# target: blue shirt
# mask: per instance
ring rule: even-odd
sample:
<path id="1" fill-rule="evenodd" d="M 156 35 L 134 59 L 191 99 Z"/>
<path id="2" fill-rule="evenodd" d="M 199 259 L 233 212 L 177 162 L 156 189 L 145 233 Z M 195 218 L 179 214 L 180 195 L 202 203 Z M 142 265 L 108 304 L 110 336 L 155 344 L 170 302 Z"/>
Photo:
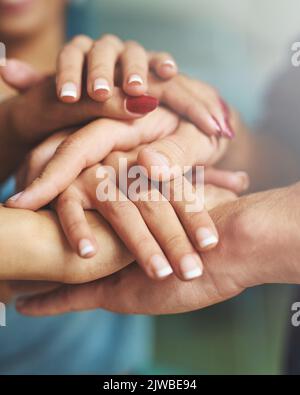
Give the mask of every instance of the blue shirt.
<path id="1" fill-rule="evenodd" d="M 78 374 L 97 373 L 108 374 L 132 372 L 149 363 L 151 359 L 152 341 L 152 326 L 150 317 L 118 315 L 100 310 L 80 313 L 72 313 L 54 317 L 36 318 L 25 317 L 17 313 L 13 306 L 9 306 L 7 310 L 6 327 L 0 327 L 0 374 Z M 14 180 L 10 179 L 0 190 L 0 201 L 5 201 L 14 191 Z"/>

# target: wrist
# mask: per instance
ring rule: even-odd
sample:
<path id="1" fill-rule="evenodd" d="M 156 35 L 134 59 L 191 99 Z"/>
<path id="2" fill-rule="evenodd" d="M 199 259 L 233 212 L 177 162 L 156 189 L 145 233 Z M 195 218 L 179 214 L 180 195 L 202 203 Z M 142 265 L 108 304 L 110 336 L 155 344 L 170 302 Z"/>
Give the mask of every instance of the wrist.
<path id="1" fill-rule="evenodd" d="M 236 284 L 243 289 L 267 283 L 300 283 L 300 266 L 299 262 L 300 252 L 300 211 L 297 207 L 300 196 L 300 184 L 294 186 L 247 196 L 227 205 L 221 207 L 211 213 L 220 235 L 220 245 L 215 249 L 214 259 L 229 262 L 226 266 L 226 275 Z"/>
<path id="2" fill-rule="evenodd" d="M 300 195 L 300 182 L 289 187 L 285 188 L 286 194 L 286 198 L 282 208 L 282 213 L 285 215 L 282 218 L 281 224 L 279 224 L 279 230 L 281 225 L 283 225 L 283 229 L 284 235 L 281 247 L 282 251 L 281 257 L 277 263 L 279 265 L 284 265 L 284 272 L 281 276 L 281 281 L 290 284 L 300 284 L 300 209 L 299 205 Z"/>
<path id="3" fill-rule="evenodd" d="M 255 252 L 257 256 L 256 268 L 257 268 L 257 284 L 269 283 L 292 284 L 300 284 L 300 266 L 299 262 L 300 254 L 300 212 L 298 205 L 300 194 L 300 183 L 293 186 L 270 191 L 257 195 L 259 199 L 253 209 L 252 217 L 257 216 L 252 222 L 254 237 L 252 244 L 255 248 Z"/>

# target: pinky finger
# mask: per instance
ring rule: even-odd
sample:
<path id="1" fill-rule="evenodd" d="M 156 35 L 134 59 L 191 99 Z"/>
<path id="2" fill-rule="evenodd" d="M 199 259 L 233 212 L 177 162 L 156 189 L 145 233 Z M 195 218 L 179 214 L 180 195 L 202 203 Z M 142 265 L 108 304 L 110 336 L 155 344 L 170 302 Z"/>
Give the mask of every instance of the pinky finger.
<path id="1" fill-rule="evenodd" d="M 73 197 L 69 197 L 64 193 L 57 199 L 56 206 L 56 210 L 62 227 L 66 237 L 74 251 L 77 251 L 78 255 L 84 258 L 91 258 L 97 253 L 97 244 L 88 224 L 81 202 Z"/>
<path id="2" fill-rule="evenodd" d="M 174 76 L 178 74 L 178 67 L 175 61 L 171 55 L 167 53 L 160 52 L 158 53 L 153 53 L 153 52 L 149 54 L 149 64 L 151 69 L 161 78 L 166 80 L 174 77 Z"/>

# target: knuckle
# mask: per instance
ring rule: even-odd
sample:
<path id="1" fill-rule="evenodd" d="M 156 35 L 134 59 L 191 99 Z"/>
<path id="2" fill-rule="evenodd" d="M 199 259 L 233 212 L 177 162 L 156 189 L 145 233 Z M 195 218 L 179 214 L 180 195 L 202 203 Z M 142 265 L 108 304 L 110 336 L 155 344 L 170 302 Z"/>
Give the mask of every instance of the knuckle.
<path id="1" fill-rule="evenodd" d="M 84 48 L 89 47 L 92 41 L 89 37 L 83 34 L 82 34 L 75 36 L 72 41 L 72 44 L 80 49 Z"/>
<path id="2" fill-rule="evenodd" d="M 171 159 L 171 163 L 173 162 L 176 166 L 176 164 L 180 165 L 188 155 L 188 151 L 186 146 L 182 144 L 179 143 L 175 138 L 167 137 L 166 138 L 160 141 L 160 146 L 159 151 L 162 151 L 167 157 Z"/>
<path id="3" fill-rule="evenodd" d="M 81 139 L 76 136 L 73 136 L 73 135 L 69 137 L 58 146 L 56 150 L 56 154 L 61 155 L 65 155 L 70 153 L 68 152 L 71 152 L 79 150 L 79 153 L 82 148 L 82 144 Z"/>
<path id="4" fill-rule="evenodd" d="M 160 60 L 165 60 L 165 59 L 169 60 L 173 59 L 173 57 L 170 53 L 166 52 L 160 52 L 156 55 L 158 56 Z"/>
<path id="5" fill-rule="evenodd" d="M 109 202 L 108 205 L 107 209 L 108 215 L 112 220 L 117 220 L 121 218 L 125 218 L 130 215 L 134 213 L 138 214 L 138 211 L 134 204 L 128 200 L 124 200 L 124 201 L 119 200 L 114 202 Z"/>
<path id="6" fill-rule="evenodd" d="M 119 47 L 122 45 L 122 40 L 121 42 L 120 38 L 115 35 L 111 34 L 103 34 L 100 39 L 96 41 L 96 43 L 100 43 L 102 42 L 107 43 L 114 46 Z"/>
<path id="7" fill-rule="evenodd" d="M 182 73 L 178 74 L 175 78 L 175 82 L 176 80 L 177 84 L 179 84 L 183 86 L 185 86 L 187 82 L 187 77 L 183 74 Z"/>
<path id="8" fill-rule="evenodd" d="M 172 234 L 171 234 L 167 237 L 165 242 L 166 248 L 167 248 L 172 251 L 182 251 L 184 250 L 183 247 L 185 243 L 184 241 L 185 239 L 184 235 L 179 233 L 174 233 Z"/>
<path id="9" fill-rule="evenodd" d="M 140 58 L 140 63 L 139 63 L 130 56 L 131 57 L 126 57 L 126 60 L 125 65 L 127 61 L 126 72 L 128 74 L 138 74 L 142 76 L 144 76 L 147 67 L 147 63 L 144 62 L 143 58 Z"/>
<path id="10" fill-rule="evenodd" d="M 104 159 L 103 164 L 106 165 L 111 166 L 115 169 L 118 169 L 119 165 L 121 160 L 124 159 L 124 152 L 118 151 L 114 151 L 111 153 Z"/>
<path id="11" fill-rule="evenodd" d="M 28 167 L 31 170 L 35 169 L 40 166 L 43 162 L 43 156 L 44 158 L 43 152 L 39 149 L 34 149 L 29 155 L 28 153 L 27 160 L 26 159 Z"/>
<path id="12" fill-rule="evenodd" d="M 148 216 L 146 217 L 152 218 L 154 221 L 154 218 L 159 219 L 163 218 L 162 217 L 166 212 L 169 207 L 170 203 L 167 200 L 163 199 L 162 195 L 161 195 L 158 190 L 154 196 L 153 194 L 153 190 L 148 190 L 150 191 L 145 191 L 141 194 L 142 198 L 139 203 L 142 211 Z M 156 192 L 155 190 L 154 193 Z"/>
<path id="13" fill-rule="evenodd" d="M 59 55 L 59 59 L 60 63 L 65 63 L 71 65 L 70 60 L 70 58 L 74 56 L 75 55 L 82 55 L 82 53 L 78 47 L 74 45 L 70 44 L 67 44 L 62 50 Z"/>
<path id="14" fill-rule="evenodd" d="M 137 41 L 133 40 L 127 40 L 125 43 L 126 48 L 128 49 L 143 48 Z"/>
<path id="15" fill-rule="evenodd" d="M 66 206 L 72 204 L 72 203 L 74 200 L 73 199 L 67 191 L 63 193 L 57 198 L 57 210 L 60 212 L 64 211 L 65 207 Z"/>
<path id="16" fill-rule="evenodd" d="M 93 62 L 89 70 L 89 74 L 91 78 L 98 77 L 100 73 L 104 78 L 105 76 L 107 77 L 111 75 L 113 71 L 104 61 L 100 60 L 96 61 L 98 62 Z M 94 50 L 92 56 L 96 55 L 95 54 Z"/>
<path id="17" fill-rule="evenodd" d="M 151 237 L 146 235 L 147 234 L 143 234 L 138 236 L 135 242 L 135 247 L 137 251 L 144 251 L 146 250 L 146 246 L 152 244 L 152 242 Z"/>
<path id="18" fill-rule="evenodd" d="M 186 104 L 185 111 L 185 112 L 188 117 L 192 117 L 199 112 L 199 107 L 198 102 L 194 101 L 190 101 Z"/>

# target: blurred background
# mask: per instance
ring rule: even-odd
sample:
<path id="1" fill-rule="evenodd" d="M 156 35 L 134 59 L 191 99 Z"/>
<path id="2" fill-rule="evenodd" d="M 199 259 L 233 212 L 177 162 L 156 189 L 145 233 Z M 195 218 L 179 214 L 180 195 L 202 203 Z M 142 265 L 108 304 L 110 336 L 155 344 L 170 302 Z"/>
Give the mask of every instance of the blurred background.
<path id="1" fill-rule="evenodd" d="M 287 73 L 300 75 L 300 69 L 293 69 L 291 65 L 291 46 L 294 41 L 299 41 L 299 22 L 300 4 L 298 0 L 187 0 L 72 0 L 69 16 L 69 34 L 86 33 L 96 38 L 104 33 L 115 33 L 123 39 L 133 39 L 139 41 L 148 49 L 169 51 L 174 55 L 180 66 L 181 71 L 215 85 L 226 99 L 239 110 L 249 126 L 256 132 L 263 126 L 275 133 L 286 133 L 292 137 L 299 129 L 288 123 L 292 117 L 286 112 L 288 119 L 283 120 L 275 106 L 285 107 L 280 82 Z M 236 373 L 276 374 L 280 372 L 284 353 L 286 332 L 290 324 L 291 286 L 266 286 L 250 290 L 234 300 L 191 314 L 155 318 L 155 363 L 153 367 L 147 367 L 145 372 L 176 373 Z M 274 106 L 270 111 L 270 97 Z M 295 91 L 297 86 L 292 82 Z"/>

